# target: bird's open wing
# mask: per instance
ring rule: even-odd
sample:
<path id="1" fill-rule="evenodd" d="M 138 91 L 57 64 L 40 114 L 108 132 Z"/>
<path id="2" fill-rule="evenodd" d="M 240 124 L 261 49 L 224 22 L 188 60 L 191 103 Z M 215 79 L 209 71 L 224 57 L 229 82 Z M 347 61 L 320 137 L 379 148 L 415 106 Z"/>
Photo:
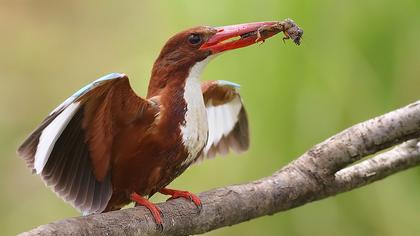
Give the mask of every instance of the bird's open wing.
<path id="1" fill-rule="evenodd" d="M 243 105 L 242 100 L 237 90 L 240 85 L 226 81 L 218 80 L 220 81 L 207 81 L 202 83 L 202 88 L 204 100 L 206 106 L 209 130 L 207 143 L 201 155 L 197 160 L 214 157 L 217 154 L 226 155 L 230 149 L 239 152 L 247 150 L 249 146 L 249 136 L 247 115 Z"/>
<path id="2" fill-rule="evenodd" d="M 109 170 L 114 133 L 118 132 L 118 126 L 140 119 L 152 111 L 151 104 L 147 101 L 137 96 L 131 88 L 127 77 L 123 74 L 114 73 L 103 77 L 89 84 L 78 91 L 50 113 L 48 117 L 30 135 L 18 149 L 19 155 L 23 157 L 27 164 L 35 173 L 40 174 L 45 183 L 50 187 L 63 199 L 85 214 L 98 213 L 104 210 L 112 194 L 112 189 Z"/>

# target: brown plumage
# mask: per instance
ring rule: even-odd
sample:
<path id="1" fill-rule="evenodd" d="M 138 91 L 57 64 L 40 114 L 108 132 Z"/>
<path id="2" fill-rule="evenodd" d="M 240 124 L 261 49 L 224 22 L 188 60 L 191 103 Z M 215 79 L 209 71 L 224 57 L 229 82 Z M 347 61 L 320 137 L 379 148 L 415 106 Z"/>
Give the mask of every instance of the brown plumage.
<path id="1" fill-rule="evenodd" d="M 254 44 L 257 39 L 256 33 L 263 26 L 270 26 L 274 22 L 261 22 L 220 28 L 204 27 L 197 27 L 182 32 L 170 38 L 163 48 L 153 67 L 151 78 L 146 99 L 138 97 L 131 88 L 127 76 L 123 74 L 111 74 L 95 81 L 77 92 L 52 112 L 42 123 L 24 142 L 18 151 L 32 170 L 36 173 L 61 197 L 86 214 L 119 209 L 132 201 L 148 207 L 153 214 L 157 223 L 161 224 L 159 212 L 155 206 L 143 198 L 159 192 L 177 197 L 191 198 L 196 205 L 200 206 L 200 200 L 190 193 L 165 188 L 171 181 L 185 171 L 188 166 L 200 159 L 213 156 L 218 153 L 225 154 L 231 149 L 239 152 L 248 149 L 249 144 L 248 123 L 247 116 L 237 89 L 238 85 L 225 81 L 210 81 L 200 84 L 199 76 L 210 56 L 221 52 Z M 225 40 L 237 36 L 241 38 L 235 41 L 225 42 Z M 258 40 L 263 40 L 275 34 L 259 36 Z"/>

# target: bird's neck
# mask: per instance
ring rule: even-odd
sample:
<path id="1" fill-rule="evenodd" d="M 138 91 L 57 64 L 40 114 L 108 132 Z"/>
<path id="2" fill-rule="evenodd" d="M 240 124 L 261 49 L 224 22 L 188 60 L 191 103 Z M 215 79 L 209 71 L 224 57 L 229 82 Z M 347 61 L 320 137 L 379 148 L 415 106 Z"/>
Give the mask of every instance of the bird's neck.
<path id="1" fill-rule="evenodd" d="M 204 68 L 208 63 L 212 59 L 209 57 L 204 60 L 193 64 L 185 64 L 167 63 L 167 61 L 158 59 L 154 64 L 151 77 L 148 88 L 147 98 L 158 96 L 170 90 L 177 89 L 178 91 L 186 86 L 187 86 L 187 81 L 190 81 L 190 84 L 194 82 L 199 83 L 201 74 Z"/>
<path id="2" fill-rule="evenodd" d="M 160 114 L 161 119 L 165 120 L 168 125 L 172 127 L 179 127 L 180 124 L 190 123 L 196 126 L 192 120 L 205 119 L 205 109 L 200 80 L 201 74 L 209 59 L 206 59 L 187 68 L 180 67 L 176 68 L 161 66 L 156 62 L 152 72 L 152 77 L 150 81 L 147 98 L 158 97 L 161 107 L 163 108 Z M 188 122 L 189 119 L 192 122 Z"/>

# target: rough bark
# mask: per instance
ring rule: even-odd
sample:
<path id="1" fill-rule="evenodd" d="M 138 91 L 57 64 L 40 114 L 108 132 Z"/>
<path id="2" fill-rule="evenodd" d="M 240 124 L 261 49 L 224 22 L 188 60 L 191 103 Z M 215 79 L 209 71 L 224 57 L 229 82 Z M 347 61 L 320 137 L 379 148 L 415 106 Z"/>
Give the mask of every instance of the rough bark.
<path id="1" fill-rule="evenodd" d="M 187 235 L 203 233 L 222 227 L 237 224 L 261 216 L 268 215 L 283 211 L 363 186 L 384 178 L 395 173 L 420 164 L 420 101 L 405 107 L 353 126 L 313 147 L 297 159 L 268 177 L 248 183 L 220 188 L 204 192 L 199 195 L 203 203 L 203 209 L 199 214 L 193 204 L 186 203 L 184 199 L 178 199 L 158 204 L 164 216 L 164 228 L 162 232 L 158 230 L 148 210 L 141 207 L 94 215 L 66 219 L 40 226 L 21 235 L 164 235 Z M 365 157 L 391 147 L 397 145 L 389 150 L 355 164 L 351 165 Z"/>

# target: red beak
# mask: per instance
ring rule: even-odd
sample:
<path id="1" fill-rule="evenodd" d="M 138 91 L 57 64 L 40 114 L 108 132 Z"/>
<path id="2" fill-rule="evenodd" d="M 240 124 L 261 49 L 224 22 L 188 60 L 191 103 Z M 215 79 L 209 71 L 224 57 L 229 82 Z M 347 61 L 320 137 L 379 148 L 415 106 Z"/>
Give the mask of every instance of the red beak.
<path id="1" fill-rule="evenodd" d="M 271 26 L 275 25 L 279 23 L 275 21 L 270 21 L 268 22 L 259 22 L 242 24 L 219 27 L 216 27 L 217 33 L 214 35 L 205 43 L 199 48 L 202 50 L 210 50 L 214 54 L 229 50 L 245 47 L 251 45 L 269 38 L 278 33 L 274 31 L 264 31 L 263 35 L 261 33 L 263 29 L 273 27 Z"/>

